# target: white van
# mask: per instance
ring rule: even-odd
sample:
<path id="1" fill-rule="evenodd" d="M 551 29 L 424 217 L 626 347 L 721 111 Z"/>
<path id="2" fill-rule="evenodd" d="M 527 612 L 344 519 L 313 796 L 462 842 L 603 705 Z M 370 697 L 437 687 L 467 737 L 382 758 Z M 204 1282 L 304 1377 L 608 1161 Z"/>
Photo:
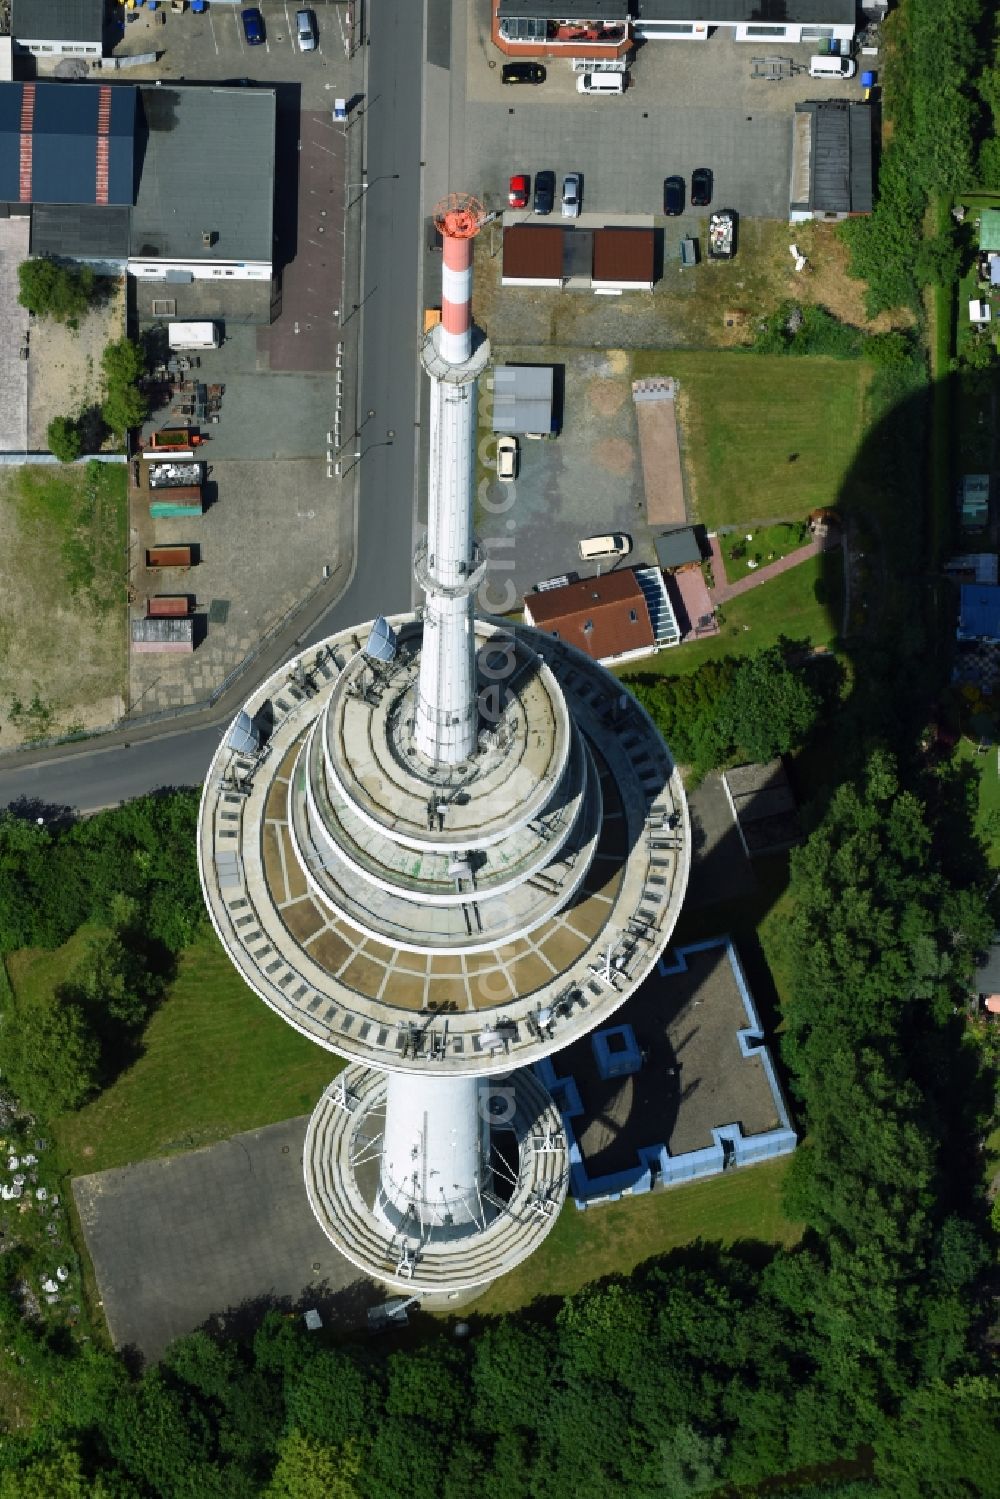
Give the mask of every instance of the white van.
<path id="1" fill-rule="evenodd" d="M 583 73 L 577 78 L 576 87 L 581 94 L 606 95 L 622 95 L 625 90 L 625 74 L 618 72 L 607 72 L 600 71 Z"/>
<path id="2" fill-rule="evenodd" d="M 809 77 L 816 79 L 838 79 L 845 80 L 853 77 L 857 69 L 857 64 L 853 59 L 836 55 L 814 55 L 810 58 L 809 67 Z"/>
<path id="3" fill-rule="evenodd" d="M 614 533 L 581 539 L 579 543 L 579 552 L 582 559 L 587 561 L 610 557 L 626 556 L 632 549 L 631 537 L 620 533 Z"/>
<path id="4" fill-rule="evenodd" d="M 194 350 L 216 348 L 220 345 L 220 336 L 218 326 L 211 322 L 176 322 L 168 324 L 168 345 L 171 350 Z"/>

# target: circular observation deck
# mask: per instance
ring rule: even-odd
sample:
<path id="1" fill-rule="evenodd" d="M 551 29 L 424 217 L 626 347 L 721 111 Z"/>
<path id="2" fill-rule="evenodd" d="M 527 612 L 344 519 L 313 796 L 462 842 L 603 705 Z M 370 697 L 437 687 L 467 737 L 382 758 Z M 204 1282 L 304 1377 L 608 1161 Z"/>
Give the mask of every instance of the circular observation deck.
<path id="1" fill-rule="evenodd" d="M 527 1065 L 606 1021 L 648 973 L 675 926 L 688 876 L 691 840 L 683 789 L 668 752 L 646 715 L 610 674 L 572 648 L 535 630 L 479 620 L 476 625 L 482 702 L 493 706 L 476 754 L 463 766 L 434 769 L 409 752 L 420 626 L 410 615 L 391 621 L 400 641 L 397 658 L 381 668 L 362 653 L 369 627 L 340 633 L 273 674 L 248 701 L 245 712 L 267 728 L 263 748 L 234 748 L 228 734 L 210 767 L 200 812 L 199 863 L 206 900 L 217 932 L 245 980 L 282 1018 L 331 1051 L 377 1068 L 443 1075 L 501 1073 Z"/>

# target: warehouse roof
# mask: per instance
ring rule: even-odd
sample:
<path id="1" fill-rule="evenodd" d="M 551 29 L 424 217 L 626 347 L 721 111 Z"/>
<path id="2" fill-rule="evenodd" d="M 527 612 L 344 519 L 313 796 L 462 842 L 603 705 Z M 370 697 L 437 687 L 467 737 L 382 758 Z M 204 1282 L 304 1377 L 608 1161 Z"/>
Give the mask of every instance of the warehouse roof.
<path id="1" fill-rule="evenodd" d="M 528 596 L 525 600 L 525 619 L 531 624 L 582 650 L 594 660 L 611 659 L 635 650 L 653 650 L 655 638 L 644 594 L 632 570 L 625 569 Z"/>
<path id="2" fill-rule="evenodd" d="M 147 131 L 140 186 L 132 218 L 131 255 L 135 258 L 271 263 L 273 251 L 273 190 L 275 151 L 276 98 L 273 89 L 143 85 L 140 92 Z"/>
<path id="3" fill-rule="evenodd" d="M 105 0 L 13 0 L 11 33 L 19 41 L 86 42 L 98 42 L 102 41 Z"/>
<path id="4" fill-rule="evenodd" d="M 808 144 L 808 208 L 824 213 L 869 213 L 873 205 L 873 166 L 874 146 L 870 105 L 844 100 L 828 101 L 807 101 L 796 105 L 796 115 L 810 117 Z"/>
<path id="5" fill-rule="evenodd" d="M 0 201 L 27 203 L 131 204 L 134 196 L 134 154 L 136 89 L 89 82 L 42 81 L 36 83 L 0 82 Z"/>

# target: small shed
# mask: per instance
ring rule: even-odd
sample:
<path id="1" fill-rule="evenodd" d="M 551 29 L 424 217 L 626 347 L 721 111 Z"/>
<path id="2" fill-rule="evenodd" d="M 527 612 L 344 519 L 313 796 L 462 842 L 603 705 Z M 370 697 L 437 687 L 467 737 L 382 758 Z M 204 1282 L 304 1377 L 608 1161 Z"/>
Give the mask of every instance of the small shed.
<path id="1" fill-rule="evenodd" d="M 973 474 L 963 476 L 960 497 L 961 523 L 964 529 L 971 531 L 982 530 L 989 524 L 990 479 L 988 474 Z"/>
<path id="2" fill-rule="evenodd" d="M 658 564 L 663 571 L 672 571 L 691 564 L 699 564 L 702 560 L 702 551 L 696 529 L 692 526 L 675 527 L 654 538 L 654 545 Z"/>
<path id="3" fill-rule="evenodd" d="M 592 289 L 598 293 L 619 293 L 629 290 L 641 290 L 652 291 L 655 279 L 655 238 L 653 228 L 609 228 L 595 229 L 593 234 Z"/>
<path id="4" fill-rule="evenodd" d="M 960 591 L 959 617 L 956 636 L 959 641 L 983 641 L 1000 642 L 1000 587 L 994 585 L 974 584 L 962 584 Z"/>
<path id="5" fill-rule="evenodd" d="M 495 366 L 493 373 L 493 430 L 498 433 L 521 434 L 550 434 L 553 429 L 553 405 L 554 371 L 551 366 L 518 365 L 514 366 Z"/>
<path id="6" fill-rule="evenodd" d="M 503 232 L 501 284 L 558 288 L 562 286 L 564 273 L 564 256 L 563 231 L 560 227 L 517 224 L 504 228 Z"/>

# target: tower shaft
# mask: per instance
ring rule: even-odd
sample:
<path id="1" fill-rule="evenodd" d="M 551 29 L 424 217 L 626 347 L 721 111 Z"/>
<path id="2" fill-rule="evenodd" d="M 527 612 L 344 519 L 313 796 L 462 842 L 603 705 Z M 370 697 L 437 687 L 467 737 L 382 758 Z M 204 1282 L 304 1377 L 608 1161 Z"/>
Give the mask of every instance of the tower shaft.
<path id="1" fill-rule="evenodd" d="M 395 1229 L 407 1224 L 411 1233 L 418 1236 L 426 1226 L 481 1224 L 485 1217 L 481 1193 L 488 1176 L 488 1132 L 480 1113 L 480 1082 L 476 1077 L 442 1078 L 392 1072 L 388 1080 L 381 1172 L 382 1211 Z"/>
<path id="2" fill-rule="evenodd" d="M 473 329 L 471 312 L 472 237 L 479 223 L 449 212 L 438 221 L 443 237 L 442 321 L 425 347 L 424 363 L 431 380 L 429 493 L 426 567 L 419 581 L 427 594 L 415 717 L 415 742 L 420 753 L 433 764 L 454 765 L 469 760 L 476 747 L 478 726 L 473 618 L 474 554 L 472 527 L 473 467 L 476 430 L 477 378 L 485 360 L 473 357 Z"/>

